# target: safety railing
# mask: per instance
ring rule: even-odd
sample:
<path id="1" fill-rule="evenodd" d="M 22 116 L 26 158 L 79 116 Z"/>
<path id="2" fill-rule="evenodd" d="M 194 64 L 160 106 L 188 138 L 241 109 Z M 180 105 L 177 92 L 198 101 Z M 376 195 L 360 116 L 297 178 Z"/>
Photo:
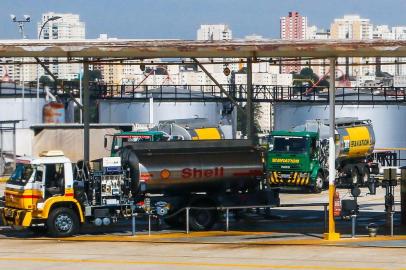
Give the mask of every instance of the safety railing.
<path id="1" fill-rule="evenodd" d="M 227 100 L 227 96 L 221 90 L 217 85 L 140 85 L 121 85 L 93 84 L 91 88 L 97 98 L 104 99 L 124 99 L 145 100 L 153 98 L 158 101 L 220 101 Z M 294 86 L 262 85 L 253 85 L 252 92 L 253 102 L 299 102 L 328 103 L 329 99 L 329 89 L 322 87 Z M 385 87 L 336 87 L 336 104 L 375 104 L 402 103 L 406 102 L 405 88 Z M 245 102 L 247 98 L 247 89 L 246 85 L 240 84 L 226 84 L 221 87 L 235 100 L 241 102 Z"/>
<path id="2" fill-rule="evenodd" d="M 186 235 L 190 233 L 190 210 L 214 210 L 219 211 L 225 213 L 225 231 L 229 232 L 230 224 L 230 210 L 251 209 L 282 208 L 305 207 L 317 207 L 322 206 L 324 213 L 324 231 L 327 232 L 328 218 L 328 203 L 309 203 L 305 204 L 282 204 L 278 206 L 272 205 L 262 205 L 240 206 L 236 206 L 204 207 L 194 207 L 190 206 L 179 209 L 175 214 L 178 214 L 185 211 L 186 224 L 185 231 Z M 151 217 L 155 216 L 157 215 L 147 214 L 148 218 L 148 235 L 151 235 Z M 132 235 L 135 235 L 136 231 L 135 219 L 135 215 L 133 213 L 132 218 Z M 173 216 L 174 214 L 170 215 Z"/>
<path id="3" fill-rule="evenodd" d="M 226 95 L 217 85 L 128 85 L 106 84 L 98 82 L 90 82 L 90 92 L 92 98 L 104 99 L 146 100 L 152 98 L 158 101 L 227 101 L 227 95 L 239 102 L 245 102 L 247 99 L 247 86 L 244 84 L 223 84 L 222 87 L 228 94 Z M 329 89 L 325 87 L 266 85 L 259 85 L 257 84 L 252 86 L 252 97 L 254 102 L 293 102 L 316 103 L 327 104 L 329 101 Z M 383 87 L 336 87 L 336 104 L 371 104 L 406 103 L 406 88 L 392 87 Z M 55 83 L 50 85 L 50 89 L 51 93 L 60 97 L 79 97 L 80 89 L 78 81 L 65 81 L 63 88 Z M 18 83 L 0 82 L 0 97 L 22 96 L 22 86 Z M 36 82 L 27 82 L 25 85 L 24 94 L 28 97 L 33 97 L 37 95 L 37 91 Z M 39 90 L 41 96 L 45 94 L 44 86 L 41 84 Z"/>
<path id="4" fill-rule="evenodd" d="M 1 82 L 0 80 L 0 97 L 6 98 L 11 97 L 20 97 L 23 95 L 28 98 L 35 97 L 38 95 L 42 97 L 47 93 L 44 89 L 43 84 L 42 86 L 41 84 L 39 89 L 37 89 L 36 82 L 28 82 L 24 83 L 24 89 L 22 85 L 23 84 L 12 82 Z"/>

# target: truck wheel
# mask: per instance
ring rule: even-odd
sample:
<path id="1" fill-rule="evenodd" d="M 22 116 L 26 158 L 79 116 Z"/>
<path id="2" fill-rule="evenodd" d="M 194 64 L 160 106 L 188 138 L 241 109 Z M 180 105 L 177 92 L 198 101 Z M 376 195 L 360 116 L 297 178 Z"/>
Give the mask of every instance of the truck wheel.
<path id="1" fill-rule="evenodd" d="M 360 175 L 358 171 L 357 167 L 353 166 L 351 170 L 351 183 L 353 186 L 357 186 L 358 185 L 360 181 L 359 178 L 360 180 Z"/>
<path id="2" fill-rule="evenodd" d="M 323 189 L 324 185 L 324 178 L 321 172 L 318 172 L 315 183 L 314 182 L 313 192 L 317 193 L 321 193 Z"/>
<path id="3" fill-rule="evenodd" d="M 363 166 L 361 170 L 361 179 L 360 184 L 363 186 L 367 184 L 370 180 L 370 172 L 368 167 L 367 166 Z"/>
<path id="4" fill-rule="evenodd" d="M 190 212 L 190 226 L 193 230 L 200 231 L 207 230 L 211 229 L 217 220 L 218 214 L 217 216 L 217 211 L 213 210 L 203 209 L 191 209 Z"/>
<path id="5" fill-rule="evenodd" d="M 69 208 L 61 207 L 53 210 L 50 214 L 47 221 L 47 226 L 49 234 L 53 237 L 66 237 L 71 236 L 77 232 L 79 228 L 79 221 L 78 217 L 74 211 Z"/>

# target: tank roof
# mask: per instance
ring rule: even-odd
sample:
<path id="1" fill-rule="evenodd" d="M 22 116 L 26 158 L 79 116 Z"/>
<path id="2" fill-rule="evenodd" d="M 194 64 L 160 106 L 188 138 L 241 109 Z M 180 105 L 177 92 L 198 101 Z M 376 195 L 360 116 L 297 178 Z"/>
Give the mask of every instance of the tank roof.
<path id="1" fill-rule="evenodd" d="M 171 86 L 162 86 L 157 88 L 149 89 L 146 91 L 138 92 L 134 95 L 138 95 L 142 97 L 149 98 L 164 98 L 168 99 L 173 98 L 179 99 L 183 98 L 184 99 L 191 98 L 195 99 L 198 98 L 207 99 L 214 98 L 212 99 L 218 98 L 208 93 L 196 90 L 192 90 L 189 88 L 183 88 Z M 132 93 L 127 96 L 132 97 L 133 97 Z"/>

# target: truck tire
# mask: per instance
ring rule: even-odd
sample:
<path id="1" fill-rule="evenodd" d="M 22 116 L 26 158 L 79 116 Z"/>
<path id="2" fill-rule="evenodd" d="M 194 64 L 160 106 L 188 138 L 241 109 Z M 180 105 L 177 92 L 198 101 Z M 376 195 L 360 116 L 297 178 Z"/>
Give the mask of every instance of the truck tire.
<path id="1" fill-rule="evenodd" d="M 351 184 L 354 186 L 358 186 L 360 182 L 360 177 L 361 179 L 360 174 L 358 168 L 356 166 L 352 166 L 351 171 Z"/>
<path id="2" fill-rule="evenodd" d="M 368 167 L 366 166 L 362 166 L 360 177 L 360 185 L 365 186 L 370 180 L 370 172 Z"/>
<path id="3" fill-rule="evenodd" d="M 218 217 L 218 214 L 216 210 L 202 209 L 191 209 L 190 212 L 190 221 L 189 219 L 191 229 L 197 231 L 199 231 L 210 230 L 216 222 Z"/>
<path id="4" fill-rule="evenodd" d="M 312 189 L 313 192 L 316 193 L 321 193 L 323 189 L 324 185 L 324 181 L 325 181 L 323 174 L 320 172 L 318 172 L 316 179 L 316 180 Z"/>
<path id="5" fill-rule="evenodd" d="M 79 224 L 79 219 L 76 213 L 70 208 L 63 207 L 59 207 L 52 210 L 48 218 L 47 223 L 48 233 L 53 237 L 66 237 L 74 235 L 78 231 L 80 223 Z"/>

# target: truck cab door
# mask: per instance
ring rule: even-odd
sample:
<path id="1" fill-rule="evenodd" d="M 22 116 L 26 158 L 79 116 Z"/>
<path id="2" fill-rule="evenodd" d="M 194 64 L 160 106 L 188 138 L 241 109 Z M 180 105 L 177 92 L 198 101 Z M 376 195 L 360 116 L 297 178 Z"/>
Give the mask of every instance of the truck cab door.
<path id="1" fill-rule="evenodd" d="M 40 165 L 36 167 L 36 170 L 34 178 L 32 184 L 33 195 L 32 198 L 32 204 L 36 206 L 38 202 L 42 202 L 44 201 L 45 189 L 45 184 L 44 186 L 45 180 L 45 167 L 44 165 Z"/>
<path id="2" fill-rule="evenodd" d="M 45 164 L 45 174 L 44 187 L 45 189 L 44 194 L 44 198 L 45 200 L 50 197 L 64 195 L 65 189 L 65 174 L 64 163 L 53 163 L 49 164 Z"/>

